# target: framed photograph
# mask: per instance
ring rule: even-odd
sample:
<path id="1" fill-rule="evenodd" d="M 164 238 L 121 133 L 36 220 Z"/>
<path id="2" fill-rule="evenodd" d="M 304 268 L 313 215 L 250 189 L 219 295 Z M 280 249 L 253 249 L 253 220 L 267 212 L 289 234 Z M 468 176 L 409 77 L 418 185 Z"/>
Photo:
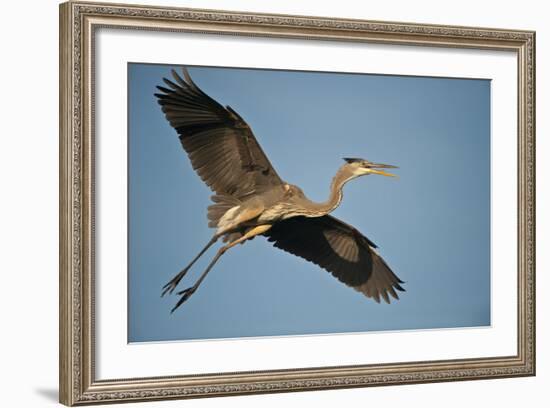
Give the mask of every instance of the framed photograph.
<path id="1" fill-rule="evenodd" d="M 70 2 L 60 5 L 60 401 L 67 405 L 138 401 L 524 376 L 535 375 L 535 32 L 525 31 L 158 7 Z"/>

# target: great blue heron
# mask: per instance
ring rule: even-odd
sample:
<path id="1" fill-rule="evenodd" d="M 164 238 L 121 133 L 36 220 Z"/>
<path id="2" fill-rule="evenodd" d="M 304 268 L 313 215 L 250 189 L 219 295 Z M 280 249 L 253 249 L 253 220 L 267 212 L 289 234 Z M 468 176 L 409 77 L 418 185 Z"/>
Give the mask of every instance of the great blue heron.
<path id="1" fill-rule="evenodd" d="M 377 246 L 356 229 L 329 214 L 341 203 L 343 185 L 356 177 L 372 174 L 394 176 L 381 169 L 397 167 L 357 158 L 344 158 L 345 162 L 337 171 L 330 186 L 330 195 L 327 201 L 320 203 L 309 200 L 299 187 L 283 181 L 276 172 L 261 148 L 248 124 L 229 106 L 224 107 L 206 94 L 193 82 L 187 70 L 183 68 L 183 78 L 172 69 L 173 81 L 163 78 L 164 83 L 170 88 L 157 86 L 161 93 L 155 94 L 169 123 L 178 132 L 180 141 L 198 175 L 215 193 L 211 198 L 214 204 L 208 206 L 209 227 L 217 228 L 213 237 L 190 263 L 163 287 L 162 296 L 173 291 L 194 263 L 220 238 L 226 243 L 218 251 L 194 285 L 177 293 L 180 297 L 172 312 L 192 295 L 221 256 L 230 248 L 260 235 L 265 236 L 276 247 L 312 262 L 327 270 L 340 281 L 379 303 L 381 297 L 390 304 L 390 295 L 398 300 L 396 290 L 403 291 L 400 280 L 376 251 Z"/>

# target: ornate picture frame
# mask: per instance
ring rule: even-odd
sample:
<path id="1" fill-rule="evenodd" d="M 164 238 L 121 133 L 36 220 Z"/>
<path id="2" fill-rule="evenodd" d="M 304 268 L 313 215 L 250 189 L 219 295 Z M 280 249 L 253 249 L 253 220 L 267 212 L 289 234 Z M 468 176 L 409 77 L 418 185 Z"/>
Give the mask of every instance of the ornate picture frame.
<path id="1" fill-rule="evenodd" d="M 94 403 L 123 402 L 292 391 L 526 376 L 535 375 L 535 33 L 530 31 L 398 23 L 297 16 L 242 13 L 238 12 L 76 2 L 60 4 L 60 286 L 60 402 L 68 406 Z M 96 30 L 105 29 L 211 34 L 247 37 L 334 41 L 342 43 L 369 43 L 400 46 L 425 46 L 456 50 L 487 50 L 513 52 L 517 60 L 517 353 L 510 355 L 495 355 L 490 357 L 364 364 L 335 366 L 168 376 L 98 379 L 96 375 L 95 314 L 95 192 L 97 188 L 95 173 L 95 91 L 94 64 Z"/>

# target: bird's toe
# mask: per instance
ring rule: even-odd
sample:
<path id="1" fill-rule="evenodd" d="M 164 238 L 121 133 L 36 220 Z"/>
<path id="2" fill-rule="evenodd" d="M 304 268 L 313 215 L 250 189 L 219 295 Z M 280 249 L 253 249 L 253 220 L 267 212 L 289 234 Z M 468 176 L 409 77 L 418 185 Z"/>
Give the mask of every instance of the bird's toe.
<path id="1" fill-rule="evenodd" d="M 196 291 L 196 287 L 194 286 L 176 293 L 181 296 L 176 305 L 172 308 L 171 313 L 172 313 L 182 304 Z"/>

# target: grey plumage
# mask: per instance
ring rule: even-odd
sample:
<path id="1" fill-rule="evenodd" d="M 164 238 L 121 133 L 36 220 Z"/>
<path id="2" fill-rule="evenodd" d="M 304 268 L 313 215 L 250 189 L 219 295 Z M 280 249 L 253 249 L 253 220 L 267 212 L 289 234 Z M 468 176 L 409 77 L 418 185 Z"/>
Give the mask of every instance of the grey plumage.
<path id="1" fill-rule="evenodd" d="M 261 149 L 248 125 L 229 107 L 225 108 L 207 95 L 194 84 L 186 69 L 184 69 L 185 82 L 175 71 L 171 72 L 177 83 L 164 79 L 170 89 L 161 86 L 157 87 L 162 93 L 155 94 L 168 121 L 177 130 L 182 145 L 189 157 L 193 167 L 204 182 L 216 193 L 240 197 L 250 193 L 258 187 L 280 185 L 282 181 Z"/>
<path id="2" fill-rule="evenodd" d="M 328 214 L 321 217 L 309 218 L 301 216 L 291 218 L 276 224 L 266 233 L 269 241 L 273 242 L 276 247 L 312 262 L 327 270 L 341 282 L 353 288 L 378 302 L 381 297 L 389 304 L 389 294 L 396 299 L 400 299 L 394 290 L 403 291 L 401 281 L 391 270 L 375 250 L 376 245 L 353 227 Z"/>
<path id="3" fill-rule="evenodd" d="M 163 293 L 172 292 L 198 258 L 220 238 L 225 242 L 194 286 L 177 293 L 181 296 L 172 312 L 192 295 L 219 258 L 227 249 L 260 235 L 265 236 L 276 247 L 312 262 L 327 270 L 340 281 L 378 302 L 382 299 L 389 303 L 391 297 L 398 299 L 397 291 L 403 291 L 402 283 L 376 251 L 376 245 L 355 228 L 328 214 L 341 203 L 343 185 L 356 177 L 369 174 L 393 176 L 380 169 L 392 168 L 396 166 L 380 164 L 357 158 L 345 158 L 346 163 L 338 170 L 331 184 L 330 195 L 326 202 L 318 203 L 309 200 L 298 186 L 287 183 L 280 178 L 257 141 L 249 125 L 230 106 L 224 107 L 206 94 L 193 82 L 187 70 L 183 68 L 183 78 L 172 70 L 173 81 L 165 78 L 164 83 L 169 87 L 157 86 L 161 93 L 155 94 L 169 123 L 175 129 L 195 171 L 214 193 L 212 197 L 213 204 L 208 207 L 209 226 L 217 229 L 213 237 L 190 264 L 165 285 Z"/>

